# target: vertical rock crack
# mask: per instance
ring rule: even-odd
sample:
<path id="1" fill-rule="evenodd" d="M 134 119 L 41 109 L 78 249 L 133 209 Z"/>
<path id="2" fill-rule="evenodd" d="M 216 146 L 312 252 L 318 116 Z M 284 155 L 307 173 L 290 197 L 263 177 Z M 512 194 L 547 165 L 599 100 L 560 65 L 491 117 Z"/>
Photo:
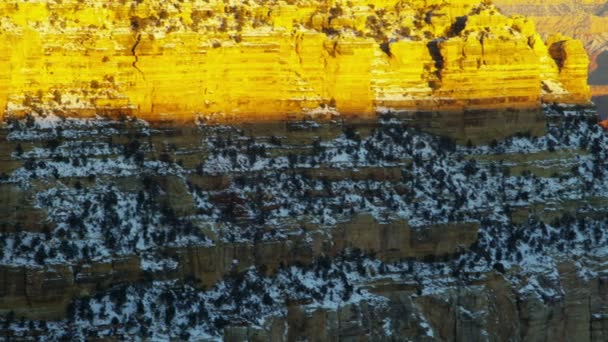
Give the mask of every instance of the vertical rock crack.
<path id="1" fill-rule="evenodd" d="M 133 61 L 132 65 L 142 76 L 145 80 L 145 76 L 141 69 L 137 66 L 138 58 L 136 51 L 137 48 L 140 43 L 141 39 L 141 34 L 138 34 L 135 42 L 131 49 L 132 56 L 134 57 L 134 61 Z"/>

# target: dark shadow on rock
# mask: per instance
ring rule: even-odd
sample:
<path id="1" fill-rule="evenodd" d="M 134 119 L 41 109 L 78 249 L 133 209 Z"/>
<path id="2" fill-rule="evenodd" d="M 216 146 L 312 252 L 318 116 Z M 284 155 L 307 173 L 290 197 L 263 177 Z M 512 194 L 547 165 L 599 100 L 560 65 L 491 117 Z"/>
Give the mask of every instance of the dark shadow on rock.
<path id="1" fill-rule="evenodd" d="M 608 51 L 604 51 L 604 52 L 600 54 L 597 58 L 597 67 L 589 76 L 589 85 L 608 85 Z"/>
<path id="2" fill-rule="evenodd" d="M 600 96 L 596 96 L 592 99 L 595 104 L 596 104 L 598 115 L 601 119 L 608 119 L 608 95 L 602 95 Z"/>
<path id="3" fill-rule="evenodd" d="M 488 144 L 495 140 L 499 141 L 509 136 L 519 133 L 527 134 L 533 136 L 541 136 L 546 134 L 546 117 L 542 111 L 534 110 L 525 111 L 509 110 L 495 111 L 472 111 L 461 113 L 448 113 L 428 112 L 408 113 L 403 115 L 408 117 L 410 125 L 424 131 L 450 138 L 458 144 L 464 145 L 470 143 L 474 145 Z"/>

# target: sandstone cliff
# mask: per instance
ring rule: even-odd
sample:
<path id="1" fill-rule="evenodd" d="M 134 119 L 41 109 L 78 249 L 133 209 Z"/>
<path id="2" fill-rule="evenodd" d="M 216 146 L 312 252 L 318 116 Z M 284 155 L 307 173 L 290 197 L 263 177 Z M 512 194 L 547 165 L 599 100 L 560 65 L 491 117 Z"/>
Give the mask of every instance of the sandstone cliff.
<path id="1" fill-rule="evenodd" d="M 591 59 L 591 71 L 598 67 L 595 63 L 597 57 L 608 48 L 608 13 L 605 0 L 560 0 L 538 1 L 510 0 L 494 0 L 495 5 L 501 10 L 508 14 L 525 14 L 537 24 L 538 31 L 545 37 L 556 33 L 560 33 L 572 36 L 583 41 Z"/>
<path id="2" fill-rule="evenodd" d="M 369 4 L 365 1 L 253 1 L 249 3 L 193 0 L 187 1 L 86 1 L 66 0 L 22 1 L 10 0 L 0 4 L 0 106 L 7 115 L 54 111 L 60 115 L 130 114 L 151 119 L 190 119 L 195 116 L 206 116 L 218 119 L 270 118 L 315 111 L 320 107 L 330 106 L 345 114 L 369 114 L 382 107 L 427 110 L 449 110 L 539 107 L 541 100 L 584 104 L 590 96 L 585 83 L 587 60 L 579 43 L 551 40 L 548 47 L 537 33 L 532 22 L 522 17 L 505 17 L 493 6 L 474 0 L 443 2 L 386 0 Z"/>
<path id="3" fill-rule="evenodd" d="M 589 71 L 589 83 L 593 88 L 593 100 L 597 106 L 600 115 L 608 116 L 608 91 L 604 88 L 608 81 L 608 23 L 608 8 L 604 0 L 561 0 L 539 1 L 507 0 L 495 0 L 494 3 L 506 14 L 525 14 L 536 23 L 538 31 L 544 39 L 551 35 L 559 33 L 573 37 L 582 41 L 590 58 Z"/>

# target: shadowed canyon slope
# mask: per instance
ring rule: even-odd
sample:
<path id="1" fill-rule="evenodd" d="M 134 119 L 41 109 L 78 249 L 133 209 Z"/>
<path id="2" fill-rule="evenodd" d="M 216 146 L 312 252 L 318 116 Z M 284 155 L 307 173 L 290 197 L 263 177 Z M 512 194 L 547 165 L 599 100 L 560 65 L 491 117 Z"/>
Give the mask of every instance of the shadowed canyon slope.
<path id="1" fill-rule="evenodd" d="M 386 113 L 374 119 L 240 123 L 235 125 L 149 125 L 142 120 L 77 119 L 30 115 L 0 129 L 0 334 L 20 340 L 110 340 L 277 341 L 548 341 L 606 341 L 608 334 L 608 232 L 606 165 L 608 158 L 608 135 L 597 125 L 594 111 L 547 105 L 544 113 L 516 111 L 484 113 Z"/>
<path id="2" fill-rule="evenodd" d="M 28 2 L 9 0 L 0 4 L 0 62 L 0 106 L 11 116 L 34 110 L 40 112 L 55 110 L 62 115 L 129 114 L 150 119 L 188 119 L 201 114 L 223 119 L 252 117 L 269 118 L 316 111 L 329 106 L 344 114 L 370 114 L 381 108 L 452 110 L 538 107 L 542 101 L 551 102 L 584 103 L 590 98 L 586 82 L 588 61 L 581 42 L 560 36 L 543 41 L 531 22 L 522 16 L 506 17 L 491 5 L 474 0 L 444 2 L 383 0 L 370 4 L 366 1 L 252 1 L 248 2 L 152 0 L 130 1 L 51 0 Z"/>

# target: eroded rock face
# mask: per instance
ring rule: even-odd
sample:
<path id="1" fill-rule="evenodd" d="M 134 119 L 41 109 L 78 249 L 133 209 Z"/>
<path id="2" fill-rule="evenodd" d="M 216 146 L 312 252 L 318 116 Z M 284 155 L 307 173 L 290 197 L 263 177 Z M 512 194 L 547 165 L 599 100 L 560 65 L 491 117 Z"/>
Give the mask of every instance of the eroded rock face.
<path id="1" fill-rule="evenodd" d="M 455 286 L 451 290 L 416 295 L 416 288 L 394 287 L 380 293 L 390 299 L 383 307 L 364 304 L 339 306 L 336 310 L 314 309 L 303 310 L 298 304 L 290 306 L 285 317 L 271 320 L 262 329 L 234 327 L 226 328 L 224 338 L 230 341 L 241 341 L 248 338 L 261 341 L 294 340 L 313 337 L 316 341 L 333 341 L 337 339 L 354 339 L 364 341 L 372 341 L 394 338 L 399 340 L 436 341 L 502 341 L 506 340 L 529 341 L 549 340 L 568 341 L 602 341 L 605 337 L 605 329 L 600 328 L 605 322 L 597 308 L 606 304 L 604 295 L 595 292 L 596 282 L 583 282 L 578 278 L 576 287 L 567 290 L 560 299 L 548 301 L 533 295 L 520 295 L 500 274 L 489 274 L 484 280 L 465 285 Z M 560 281 L 568 282 L 574 279 L 560 277 Z M 590 299 L 593 304 L 588 306 Z"/>
<path id="2" fill-rule="evenodd" d="M 434 3 L 423 1 L 381 1 L 370 5 L 365 1 L 296 1 L 291 3 L 258 1 L 229 4 L 219 1 L 78 1 L 74 0 L 25 2 L 10 0 L 0 5 L 0 71 L 0 106 L 6 114 L 17 115 L 33 110 L 39 111 L 54 110 L 67 115 L 130 114 L 151 119 L 189 119 L 202 114 L 218 120 L 266 119 L 311 112 L 320 106 L 330 106 L 345 114 L 372 114 L 380 107 L 426 110 L 449 110 L 538 107 L 541 100 L 577 103 L 587 103 L 590 94 L 584 85 L 586 60 L 583 54 L 562 54 L 567 60 L 555 61 L 529 21 L 521 17 L 507 18 L 492 6 L 474 0 Z M 560 65 L 574 66 L 562 72 Z M 543 82 L 554 86 L 542 87 Z"/>
<path id="3" fill-rule="evenodd" d="M 404 223 L 380 224 L 368 215 L 335 229 L 330 236 L 319 235 L 312 244 L 303 238 L 255 243 L 219 243 L 213 246 L 175 248 L 165 252 L 178 260 L 178 268 L 170 272 L 164 271 L 146 275 L 156 279 L 195 278 L 202 287 L 212 287 L 230 272 L 247 270 L 251 267 L 262 268 L 271 276 L 281 267 L 296 264 L 310 265 L 320 256 L 335 257 L 345 250 L 355 249 L 374 254 L 382 261 L 395 262 L 408 258 L 418 259 L 448 256 L 464 251 L 476 240 L 478 224 L 454 224 L 431 227 L 420 227 L 413 231 Z M 117 284 L 139 281 L 146 277 L 141 269 L 139 258 L 134 256 L 115 260 L 106 263 L 100 262 L 32 268 L 4 266 L 0 267 L 0 313 L 14 312 L 19 316 L 42 319 L 63 317 L 68 303 L 75 297 L 88 296 Z"/>
<path id="4" fill-rule="evenodd" d="M 538 31 L 545 37 L 558 33 L 572 36 L 583 41 L 591 60 L 591 71 L 597 67 L 596 58 L 608 48 L 608 13 L 605 1 L 599 0 L 561 0 L 539 1 L 513 0 L 494 0 L 495 5 L 507 14 L 525 14 L 537 24 Z"/>
<path id="5" fill-rule="evenodd" d="M 456 341 L 514 340 L 605 341 L 608 329 L 608 297 L 606 284 L 608 184 L 605 180 L 608 140 L 593 111 L 555 105 L 538 114 L 510 111 L 483 113 L 385 113 L 379 119 L 335 120 L 301 120 L 232 125 L 151 125 L 141 120 L 77 119 L 33 115 L 11 122 L 1 130 L 0 160 L 4 161 L 0 185 L 0 323 L 6 336 L 23 339 L 41 336 L 51 339 L 155 339 L 252 341 L 313 340 L 377 340 Z M 557 45 L 556 58 L 570 49 Z"/>
<path id="6" fill-rule="evenodd" d="M 143 276 L 139 266 L 139 260 L 136 256 L 131 258 L 121 258 L 105 263 L 99 262 L 81 265 L 52 265 L 44 267 L 24 267 L 0 266 L 0 310 L 4 315 L 11 311 L 19 317 L 23 316 L 39 319 L 52 319 L 65 315 L 68 305 L 74 297 L 91 295 L 96 292 L 122 282 L 132 282 L 142 279 Z"/>
<path id="7" fill-rule="evenodd" d="M 565 0 L 537 1 L 505 0 L 497 0 L 493 2 L 506 14 L 525 14 L 535 22 L 539 33 L 545 38 L 554 34 L 559 33 L 573 37 L 582 41 L 590 59 L 589 68 L 590 73 L 589 82 L 594 89 L 594 94 L 598 95 L 594 100 L 603 113 L 607 107 L 599 97 L 599 95 L 606 95 L 605 82 L 604 76 L 607 72 L 605 64 L 602 59 L 607 54 L 608 46 L 608 12 L 605 1 L 597 0 L 575 0 L 571 1 Z"/>

